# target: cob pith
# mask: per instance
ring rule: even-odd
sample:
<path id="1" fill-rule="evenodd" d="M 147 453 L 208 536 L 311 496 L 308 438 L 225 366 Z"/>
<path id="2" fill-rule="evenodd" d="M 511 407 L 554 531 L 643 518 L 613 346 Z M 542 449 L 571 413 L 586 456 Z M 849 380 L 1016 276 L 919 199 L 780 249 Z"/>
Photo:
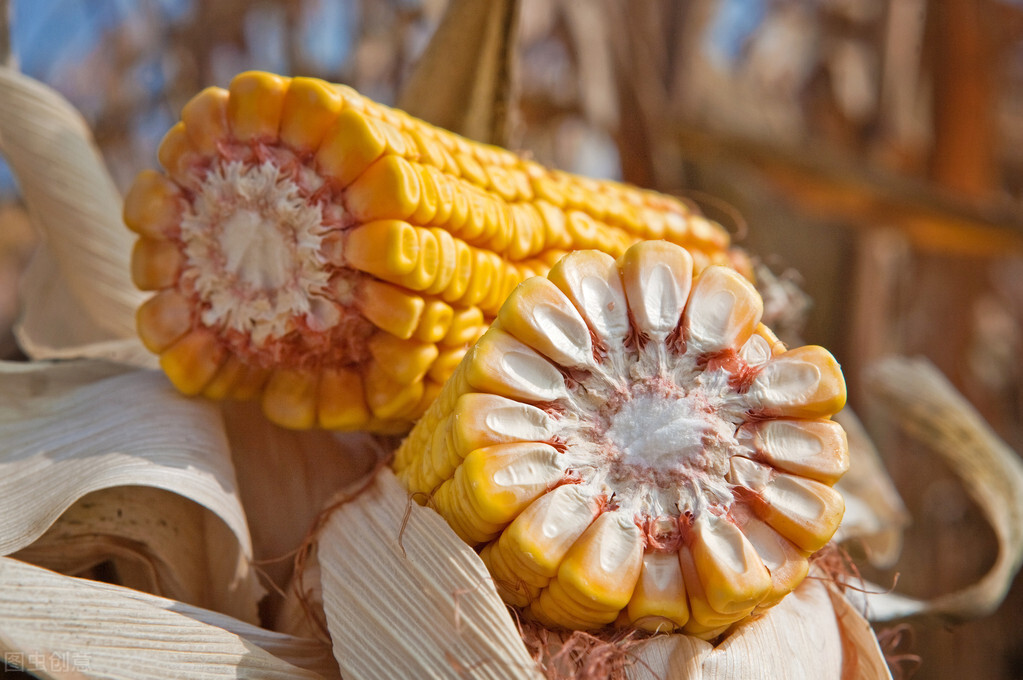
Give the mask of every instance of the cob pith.
<path id="1" fill-rule="evenodd" d="M 434 507 L 466 542 L 478 548 L 504 599 L 546 625 L 591 630 L 613 623 L 713 637 L 732 624 L 779 601 L 807 576 L 809 555 L 830 541 L 844 512 L 843 499 L 832 487 L 849 466 L 845 431 L 829 418 L 845 404 L 845 383 L 837 362 L 823 347 L 809 346 L 787 350 L 760 321 L 763 303 L 752 285 L 732 269 L 712 265 L 694 277 L 694 261 L 686 250 L 661 240 L 632 245 L 618 260 L 597 251 L 570 252 L 546 276 L 529 279 L 514 290 L 491 327 L 469 351 L 396 454 L 394 468 L 413 496 Z"/>
<path id="2" fill-rule="evenodd" d="M 698 216 L 674 198 L 616 183 L 583 178 L 548 169 L 502 149 L 472 142 L 366 99 L 349 88 L 314 79 L 250 72 L 237 76 L 227 89 L 207 88 L 190 101 L 159 147 L 159 160 L 166 173 L 143 171 L 125 198 L 124 222 L 139 235 L 132 262 L 135 284 L 157 293 L 138 310 L 138 334 L 180 391 L 217 398 L 260 399 L 267 417 L 289 427 L 399 431 L 424 412 L 468 347 L 483 332 L 508 294 L 525 278 L 544 273 L 567 251 L 590 247 L 617 256 L 638 239 L 664 239 L 688 247 L 700 267 L 729 261 L 728 234 L 718 225 Z"/>

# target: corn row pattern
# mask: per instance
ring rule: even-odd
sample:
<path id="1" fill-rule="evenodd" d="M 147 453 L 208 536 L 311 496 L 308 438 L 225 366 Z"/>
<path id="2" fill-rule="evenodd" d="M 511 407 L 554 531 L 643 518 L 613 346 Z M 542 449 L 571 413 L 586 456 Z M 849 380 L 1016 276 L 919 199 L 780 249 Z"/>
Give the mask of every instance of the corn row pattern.
<path id="1" fill-rule="evenodd" d="M 133 278 L 140 288 L 156 292 L 138 311 L 139 335 L 180 391 L 221 399 L 261 399 L 265 414 L 286 427 L 402 431 L 428 407 L 469 346 L 485 330 L 506 297 L 523 279 L 546 272 L 567 251 L 589 247 L 617 256 L 638 239 L 662 239 L 688 247 L 700 267 L 730 261 L 728 233 L 673 198 L 613 182 L 588 179 L 548 169 L 505 150 L 467 140 L 365 98 L 349 88 L 316 80 L 249 71 L 236 77 L 228 89 L 208 88 L 189 101 L 157 153 L 164 172 L 142 171 L 125 199 L 124 220 L 139 236 L 133 258 Z"/>
<path id="2" fill-rule="evenodd" d="M 630 246 L 618 259 L 596 251 L 570 252 L 544 277 L 535 277 L 518 286 L 501 308 L 493 325 L 474 345 L 395 455 L 394 469 L 415 497 L 435 508 L 467 543 L 478 548 L 504 599 L 548 626 L 590 630 L 614 623 L 714 637 L 735 623 L 778 602 L 807 576 L 809 555 L 829 542 L 845 510 L 841 496 L 831 487 L 848 468 L 848 447 L 843 429 L 829 418 L 845 404 L 845 385 L 839 366 L 827 351 L 814 345 L 787 350 L 761 322 L 762 301 L 750 283 L 731 268 L 710 265 L 694 278 L 694 260 L 685 249 L 660 240 Z"/>

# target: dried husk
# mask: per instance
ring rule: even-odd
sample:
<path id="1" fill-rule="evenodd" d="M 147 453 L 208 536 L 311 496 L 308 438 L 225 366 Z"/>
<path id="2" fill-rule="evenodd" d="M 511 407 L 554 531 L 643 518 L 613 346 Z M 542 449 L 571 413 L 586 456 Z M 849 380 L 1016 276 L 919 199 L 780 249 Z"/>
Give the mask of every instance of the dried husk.
<path id="1" fill-rule="evenodd" d="M 323 506 L 336 494 L 360 484 L 389 454 L 388 442 L 368 433 L 334 433 L 322 431 L 294 431 L 277 426 L 266 420 L 257 403 L 227 403 L 222 406 L 223 419 L 242 503 L 252 535 L 254 555 L 259 571 L 282 590 L 290 580 L 296 551 L 302 546 Z M 273 619 L 277 603 L 272 606 L 263 613 Z"/>
<path id="2" fill-rule="evenodd" d="M 215 590 L 208 596 L 210 578 L 230 576 L 232 564 L 211 564 L 221 553 L 221 547 L 236 542 L 228 527 L 211 513 L 187 498 L 161 489 L 143 486 L 117 486 L 88 493 L 70 506 L 44 534 L 29 545 L 14 553 L 12 557 L 68 575 L 88 575 L 97 570 L 108 579 L 112 576 L 121 585 L 185 602 L 218 606 Z"/>
<path id="3" fill-rule="evenodd" d="M 651 680 L 658 678 L 685 680 L 721 680 L 737 678 L 776 678 L 816 680 L 856 678 L 860 679 L 889 678 L 889 673 L 868 623 L 853 610 L 835 607 L 835 599 L 842 600 L 842 595 L 831 592 L 831 587 L 812 577 L 763 616 L 740 624 L 716 645 L 683 635 L 660 636 L 641 642 L 629 650 L 630 662 L 626 675 L 633 680 Z M 851 635 L 856 631 L 866 631 L 868 635 Z"/>
<path id="4" fill-rule="evenodd" d="M 126 500 L 135 486 L 163 489 L 200 506 L 200 512 L 171 500 L 163 508 L 151 507 L 149 514 L 121 513 L 108 495 L 89 518 L 90 509 L 79 505 L 72 514 L 88 523 L 73 529 L 65 521 L 41 545 L 51 555 L 60 553 L 60 538 L 75 544 L 82 557 L 91 551 L 81 544 L 90 540 L 90 527 L 106 538 L 93 537 L 122 553 L 132 541 L 136 563 L 160 554 L 159 563 L 174 574 L 161 580 L 179 584 L 196 604 L 221 611 L 246 621 L 256 621 L 256 604 L 263 592 L 251 567 L 252 548 L 246 518 L 239 499 L 229 450 L 218 408 L 203 401 L 187 399 L 178 394 L 161 374 L 87 362 L 62 363 L 0 363 L 0 496 L 0 555 L 25 549 L 42 536 L 75 502 L 101 490 L 118 488 L 122 504 L 137 508 L 139 503 Z M 172 545 L 145 545 L 168 536 L 145 531 L 144 524 L 158 525 L 162 520 L 183 531 Z M 92 560 L 103 557 L 99 545 L 92 545 Z"/>
<path id="5" fill-rule="evenodd" d="M 852 590 L 847 594 L 864 608 L 871 620 L 884 621 L 922 615 L 933 615 L 956 621 L 986 616 L 1001 604 L 1023 561 L 1023 462 L 994 432 L 978 413 L 928 360 L 893 357 L 877 363 L 871 370 L 867 384 L 868 394 L 878 402 L 895 423 L 942 458 L 956 474 L 993 529 L 999 545 L 997 558 L 988 572 L 977 582 L 961 590 L 928 600 L 913 599 L 872 586 L 865 588 L 871 595 Z"/>
<path id="6" fill-rule="evenodd" d="M 267 631 L 229 617 L 123 587 L 60 575 L 7 557 L 0 557 L 0 638 L 0 655 L 7 661 L 20 664 L 41 678 L 91 678 L 136 680 L 186 677 L 201 680 L 256 678 L 267 680 L 274 678 L 337 678 L 328 649 L 319 642 Z"/>
<path id="7" fill-rule="evenodd" d="M 464 544 L 435 512 L 413 503 L 390 469 L 382 469 L 364 492 L 330 512 L 318 539 L 323 605 L 336 657 L 346 679 L 423 677 L 524 678 L 540 677 L 504 604 L 500 599 L 480 558 Z"/>
<path id="8" fill-rule="evenodd" d="M 81 115 L 56 91 L 8 67 L 0 67 L 0 150 L 17 178 L 33 224 L 42 238 L 21 284 L 22 315 L 14 331 L 21 347 L 32 358 L 96 357 L 129 362 L 145 366 L 155 366 L 155 358 L 143 348 L 134 331 L 134 312 L 147 295 L 136 289 L 130 278 L 130 259 L 134 236 L 121 223 L 121 199 Z"/>
<path id="9" fill-rule="evenodd" d="M 856 540 L 864 549 L 865 557 L 877 568 L 888 568 L 897 561 L 902 549 L 903 532 L 910 522 L 909 514 L 891 479 L 885 471 L 881 457 L 858 418 L 850 409 L 846 408 L 835 417 L 848 434 L 851 467 L 835 486 L 845 500 L 845 513 L 841 524 L 833 540 L 840 543 Z"/>
<path id="10" fill-rule="evenodd" d="M 859 680 L 863 678 L 890 678 L 891 674 L 886 658 L 879 647 L 879 642 L 871 625 L 850 602 L 846 595 L 847 591 L 839 592 L 834 588 L 829 588 L 829 594 L 842 635 L 843 657 L 843 667 L 842 680 Z"/>

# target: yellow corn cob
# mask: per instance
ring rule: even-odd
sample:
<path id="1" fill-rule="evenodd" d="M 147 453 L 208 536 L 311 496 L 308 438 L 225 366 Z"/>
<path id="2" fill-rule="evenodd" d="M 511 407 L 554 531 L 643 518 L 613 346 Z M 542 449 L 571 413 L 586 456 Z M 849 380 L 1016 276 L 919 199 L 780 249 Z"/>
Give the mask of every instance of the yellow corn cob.
<path id="1" fill-rule="evenodd" d="M 465 541 L 478 548 L 504 599 L 546 625 L 589 630 L 615 622 L 653 630 L 678 630 L 708 638 L 781 600 L 807 576 L 809 555 L 830 540 L 845 510 L 841 496 L 831 488 L 849 466 L 845 431 L 829 418 L 845 405 L 845 383 L 839 366 L 824 348 L 810 346 L 787 350 L 761 322 L 762 302 L 752 285 L 733 269 L 713 265 L 697 273 L 688 251 L 663 240 L 635 243 L 617 259 L 595 250 L 568 253 L 546 276 L 526 280 L 510 294 L 492 326 L 467 353 L 434 402 L 397 451 L 393 467 L 408 489 L 440 512 Z"/>
<path id="2" fill-rule="evenodd" d="M 366 99 L 349 88 L 316 80 L 250 72 L 237 76 L 227 89 L 207 88 L 188 103 L 157 154 L 165 172 L 143 171 L 126 197 L 123 219 L 140 237 L 133 259 L 133 277 L 140 287 L 158 293 L 138 314 L 139 333 L 148 347 L 159 354 L 170 380 L 187 391 L 217 398 L 261 398 L 268 417 L 288 427 L 401 430 L 422 413 L 467 346 L 484 331 L 508 293 L 523 279 L 546 271 L 565 251 L 586 247 L 620 255 L 629 244 L 644 238 L 664 238 L 688 247 L 701 266 L 731 260 L 727 232 L 670 197 L 616 183 L 581 178 L 545 168 L 502 149 L 474 143 Z"/>

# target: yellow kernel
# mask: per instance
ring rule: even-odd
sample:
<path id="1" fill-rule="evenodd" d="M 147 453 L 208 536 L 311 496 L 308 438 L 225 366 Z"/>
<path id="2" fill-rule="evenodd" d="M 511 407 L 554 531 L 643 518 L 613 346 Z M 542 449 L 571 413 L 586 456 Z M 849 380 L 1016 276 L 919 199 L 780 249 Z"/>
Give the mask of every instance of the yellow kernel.
<path id="1" fill-rule="evenodd" d="M 333 368 L 324 370 L 320 377 L 318 401 L 317 421 L 322 428 L 333 430 L 352 430 L 359 429 L 365 425 L 371 414 L 366 404 L 362 376 L 354 369 Z"/>
<path id="2" fill-rule="evenodd" d="M 421 241 L 416 228 L 404 221 L 387 219 L 368 222 L 346 232 L 343 250 L 345 259 L 351 267 L 390 280 L 412 272 L 419 262 Z"/>
<path id="3" fill-rule="evenodd" d="M 184 123 L 188 136 L 198 153 L 207 157 L 214 157 L 218 152 L 218 145 L 228 139 L 229 135 L 228 131 L 227 110 L 229 95 L 228 91 L 218 87 L 208 87 L 192 98 L 182 109 L 181 118 Z"/>
<path id="4" fill-rule="evenodd" d="M 281 426 L 296 429 L 309 429 L 316 423 L 317 411 L 317 396 L 319 377 L 309 370 L 277 368 L 272 374 L 264 390 L 262 398 L 262 409 L 268 419 Z"/>
<path id="5" fill-rule="evenodd" d="M 347 187 L 345 194 L 347 207 L 353 218 L 360 221 L 384 219 L 409 219 L 417 209 L 422 195 L 422 189 L 418 173 L 410 162 L 394 154 L 388 154 L 373 162 L 366 170 Z"/>
<path id="6" fill-rule="evenodd" d="M 439 300 L 431 300 L 426 302 L 420 323 L 415 332 L 415 338 L 421 342 L 436 343 L 442 340 L 448 333 L 454 316 L 454 312 L 451 306 Z"/>
<path id="7" fill-rule="evenodd" d="M 141 290 L 157 290 L 171 286 L 176 282 L 183 263 L 183 257 L 177 245 L 171 241 L 150 239 L 144 237 L 138 239 L 133 249 L 131 260 L 131 273 L 134 284 Z"/>
<path id="8" fill-rule="evenodd" d="M 226 353 L 214 334 L 206 329 L 196 329 L 187 333 L 162 352 L 159 359 L 161 367 L 168 378 L 178 390 L 187 395 L 199 394 L 216 373 L 225 358 Z"/>
<path id="9" fill-rule="evenodd" d="M 410 339 L 419 325 L 425 305 L 423 298 L 391 284 L 367 278 L 360 281 L 356 298 L 356 307 L 369 321 L 379 328 L 399 338 Z"/>
<path id="10" fill-rule="evenodd" d="M 381 131 L 379 124 L 364 114 L 352 108 L 344 107 L 337 116 L 333 123 L 324 133 L 323 139 L 315 156 L 316 166 L 322 174 L 332 179 L 342 186 L 348 186 L 388 150 L 387 136 Z"/>
<path id="11" fill-rule="evenodd" d="M 377 333 L 369 340 L 369 350 L 379 368 L 395 381 L 403 384 L 419 382 L 426 374 L 438 353 L 437 346 L 433 343 L 410 340 L 403 340 L 386 333 Z"/>
<path id="12" fill-rule="evenodd" d="M 310 153 L 317 150 L 327 131 L 333 123 L 342 106 L 341 94 L 326 82 L 314 78 L 296 77 L 291 80 L 283 101 L 280 126 L 280 138 L 282 142 L 300 153 Z"/>
<path id="13" fill-rule="evenodd" d="M 151 352 L 158 353 L 163 351 L 188 332 L 192 326 L 192 308 L 190 300 L 174 289 L 167 289 L 148 299 L 136 312 L 136 324 L 141 341 Z"/>
<path id="14" fill-rule="evenodd" d="M 234 139 L 245 142 L 269 142 L 277 139 L 281 113 L 289 80 L 270 73 L 250 71 L 237 75 L 232 81 L 229 87 L 229 98 L 227 104 L 227 117 Z"/>
<path id="15" fill-rule="evenodd" d="M 177 185 L 156 170 L 146 169 L 137 175 L 124 201 L 123 218 L 126 224 L 132 231 L 149 238 L 167 238 L 177 233 L 182 212 L 181 192 Z"/>

